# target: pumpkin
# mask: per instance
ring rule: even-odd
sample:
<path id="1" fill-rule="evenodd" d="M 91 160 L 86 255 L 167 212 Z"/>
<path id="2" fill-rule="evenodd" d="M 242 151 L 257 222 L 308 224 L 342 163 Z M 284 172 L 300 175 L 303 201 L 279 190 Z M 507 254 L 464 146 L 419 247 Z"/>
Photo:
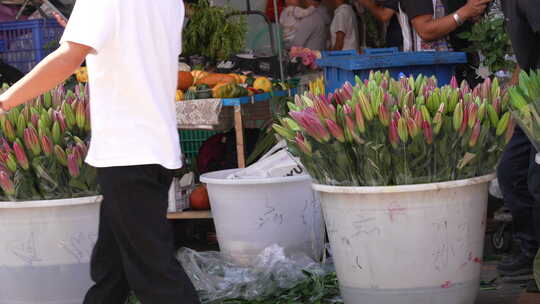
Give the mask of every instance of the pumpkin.
<path id="1" fill-rule="evenodd" d="M 268 78 L 264 77 L 259 77 L 257 78 L 256 78 L 253 84 L 253 88 L 258 89 L 256 90 L 261 90 L 265 92 L 270 92 L 272 89 L 272 83 Z"/>
<path id="2" fill-rule="evenodd" d="M 180 90 L 177 90 L 176 95 L 175 101 L 176 99 L 176 101 L 180 101 L 184 100 L 184 92 Z"/>
<path id="3" fill-rule="evenodd" d="M 184 71 L 180 71 L 178 72 L 178 76 L 177 89 L 180 90 L 184 91 L 186 90 L 191 86 L 193 85 L 194 81 L 192 74 L 189 72 Z"/>
<path id="4" fill-rule="evenodd" d="M 197 99 L 197 95 L 195 91 L 191 90 L 190 90 L 186 91 L 186 92 L 184 96 L 184 100 L 195 100 Z"/>
<path id="5" fill-rule="evenodd" d="M 209 196 L 206 187 L 207 186 L 201 185 L 192 191 L 192 192 L 190 196 L 190 203 L 191 209 L 196 210 L 209 210 L 210 208 Z"/>
<path id="6" fill-rule="evenodd" d="M 201 79 L 207 76 L 209 73 L 204 71 L 198 70 L 192 70 L 191 73 L 193 77 L 194 81 L 194 83 L 196 83 Z"/>
<path id="7" fill-rule="evenodd" d="M 236 83 L 236 81 L 235 77 L 226 74 L 212 73 L 201 79 L 196 82 L 197 85 L 203 85 L 201 84 L 207 85 L 211 87 L 213 87 L 220 83 Z"/>

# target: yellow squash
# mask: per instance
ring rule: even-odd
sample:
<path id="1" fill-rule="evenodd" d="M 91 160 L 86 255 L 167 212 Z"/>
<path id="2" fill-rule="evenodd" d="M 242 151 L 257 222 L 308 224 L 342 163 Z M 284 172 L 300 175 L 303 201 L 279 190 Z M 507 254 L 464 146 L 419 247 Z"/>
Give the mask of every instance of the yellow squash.
<path id="1" fill-rule="evenodd" d="M 264 77 L 259 77 L 255 79 L 253 86 L 256 90 L 261 90 L 265 92 L 270 92 L 272 89 L 272 83 L 268 78 Z"/>

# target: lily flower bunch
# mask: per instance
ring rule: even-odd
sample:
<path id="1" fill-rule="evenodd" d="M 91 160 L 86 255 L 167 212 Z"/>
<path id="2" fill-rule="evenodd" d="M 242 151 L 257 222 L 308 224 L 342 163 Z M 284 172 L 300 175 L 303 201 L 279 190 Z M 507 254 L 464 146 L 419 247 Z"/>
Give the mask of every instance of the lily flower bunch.
<path id="1" fill-rule="evenodd" d="M 12 109 L 4 116 L 0 117 L 0 128 L 2 132 L 0 139 L 0 187 L 3 191 L 3 200 L 25 200 L 56 199 L 92 195 L 97 193 L 96 170 L 83 162 L 87 154 L 90 131 L 90 116 L 88 87 L 83 85 L 77 85 L 74 91 L 70 91 L 61 86 L 29 103 Z"/>
<path id="2" fill-rule="evenodd" d="M 436 78 L 423 76 L 395 79 L 390 78 L 389 73 L 373 72 L 363 81 L 357 77 L 354 86 L 348 82 L 341 88 L 327 95 L 316 95 L 311 92 L 296 96 L 294 103 L 289 103 L 289 116 L 281 118 L 279 124 L 274 125 L 275 130 L 290 143 L 290 147 L 300 158 L 305 167 L 316 181 L 322 184 L 350 186 L 380 186 L 440 182 L 474 177 L 493 172 L 503 148 L 512 136 L 515 125 L 510 113 L 508 93 L 501 89 L 497 80 L 487 80 L 472 90 L 466 82 L 458 84 L 455 78 L 447 85 L 439 87 Z"/>

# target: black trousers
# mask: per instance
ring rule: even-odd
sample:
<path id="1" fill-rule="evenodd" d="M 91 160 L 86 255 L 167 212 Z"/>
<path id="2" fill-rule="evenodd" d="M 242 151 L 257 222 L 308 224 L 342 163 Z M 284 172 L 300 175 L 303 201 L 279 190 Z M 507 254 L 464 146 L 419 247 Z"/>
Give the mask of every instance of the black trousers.
<path id="1" fill-rule="evenodd" d="M 535 156 L 537 152 L 524 133 L 520 128 L 516 128 L 514 135 L 505 150 L 498 168 L 498 178 L 505 202 L 510 209 L 513 217 L 514 237 L 519 241 L 522 253 L 532 257 L 537 253 L 540 242 L 540 167 L 535 161 Z"/>
<path id="2" fill-rule="evenodd" d="M 87 293 L 84 304 L 124 304 L 130 291 L 134 291 L 136 295 L 143 304 L 189 304 L 200 303 L 192 283 L 175 257 L 173 242 L 172 228 L 166 218 L 168 202 L 168 191 L 172 181 L 172 175 L 170 171 L 158 165 L 98 168 L 98 178 L 104 198 L 101 209 L 98 240 L 93 251 L 91 266 L 91 276 L 95 284 Z"/>

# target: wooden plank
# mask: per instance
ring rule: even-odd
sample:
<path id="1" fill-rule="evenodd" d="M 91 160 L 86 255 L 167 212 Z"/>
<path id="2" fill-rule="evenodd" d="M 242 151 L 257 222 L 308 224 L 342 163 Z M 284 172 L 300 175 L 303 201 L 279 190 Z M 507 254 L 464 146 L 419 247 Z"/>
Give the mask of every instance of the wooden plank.
<path id="1" fill-rule="evenodd" d="M 244 134 L 243 130 L 242 115 L 242 106 L 234 106 L 234 120 L 236 135 L 236 146 L 237 150 L 238 168 L 245 168 L 246 165 L 245 160 Z"/>
<path id="2" fill-rule="evenodd" d="M 185 212 L 168 213 L 167 218 L 171 220 L 192 219 L 212 219 L 212 216 L 211 211 L 183 211 Z"/>

